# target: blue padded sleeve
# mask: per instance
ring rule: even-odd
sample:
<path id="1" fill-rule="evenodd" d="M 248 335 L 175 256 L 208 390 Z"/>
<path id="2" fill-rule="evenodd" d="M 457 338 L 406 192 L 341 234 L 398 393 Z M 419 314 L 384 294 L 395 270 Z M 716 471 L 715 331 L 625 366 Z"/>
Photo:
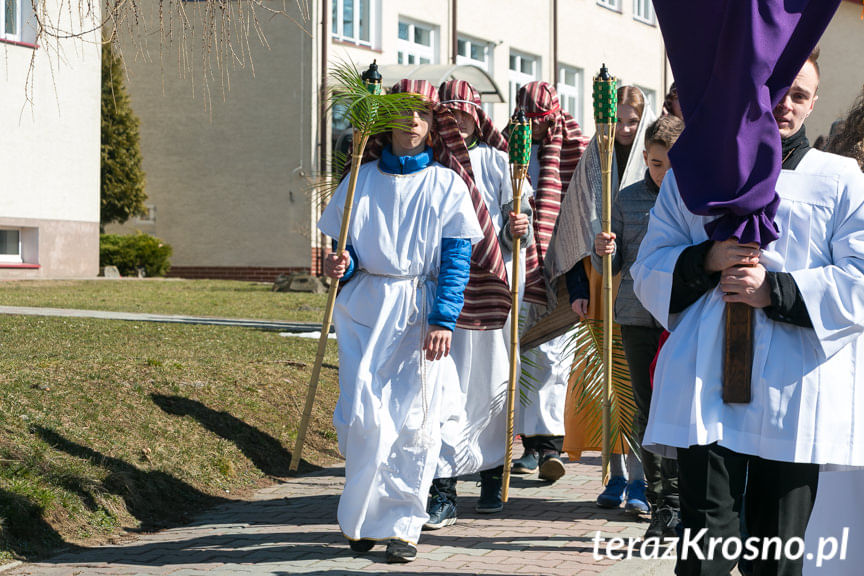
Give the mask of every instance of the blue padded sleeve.
<path id="1" fill-rule="evenodd" d="M 569 300 L 571 304 L 578 299 L 589 299 L 590 291 L 588 278 L 584 268 L 583 262 L 580 260 L 565 274 L 566 284 L 569 296 Z"/>
<path id="2" fill-rule="evenodd" d="M 355 264 L 358 260 L 356 252 L 351 244 L 346 244 L 346 249 L 349 253 L 350 258 L 348 267 L 344 275 L 339 281 L 343 283 L 348 281 L 353 275 L 356 270 Z M 332 244 L 332 250 L 336 251 L 337 247 L 337 241 L 333 239 Z"/>
<path id="3" fill-rule="evenodd" d="M 451 330 L 455 328 L 456 322 L 461 312 L 464 301 L 464 291 L 468 283 L 470 274 L 471 244 L 470 239 L 458 238 L 443 238 L 441 242 L 441 261 L 436 294 L 432 310 L 428 317 L 428 322 Z"/>

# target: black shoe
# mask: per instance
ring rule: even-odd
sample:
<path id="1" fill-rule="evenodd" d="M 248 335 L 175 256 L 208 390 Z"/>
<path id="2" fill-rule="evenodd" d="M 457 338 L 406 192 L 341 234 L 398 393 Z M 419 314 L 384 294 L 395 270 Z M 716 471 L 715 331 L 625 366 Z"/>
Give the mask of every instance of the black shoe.
<path id="1" fill-rule="evenodd" d="M 366 538 L 362 538 L 358 540 L 349 540 L 349 544 L 352 551 L 359 553 L 364 553 L 368 552 L 372 549 L 375 544 L 375 540 Z"/>
<path id="2" fill-rule="evenodd" d="M 427 511 L 430 517 L 428 521 L 423 526 L 423 530 L 436 530 L 454 524 L 457 519 L 457 511 L 456 504 L 448 498 L 442 494 L 436 493 L 430 499 Z"/>
<path id="3" fill-rule="evenodd" d="M 644 539 L 674 537 L 678 536 L 676 530 L 679 520 L 678 510 L 666 506 L 653 509 L 649 526 L 646 531 Z"/>
<path id="4" fill-rule="evenodd" d="M 390 539 L 386 549 L 386 559 L 388 563 L 407 563 L 415 560 L 417 555 L 417 550 L 415 546 L 407 542 L 395 539 Z"/>
<path id="5" fill-rule="evenodd" d="M 479 513 L 490 514 L 499 512 L 503 510 L 502 491 L 502 477 L 499 473 L 489 474 L 481 472 L 481 494 L 475 506 L 475 510 Z"/>
<path id="6" fill-rule="evenodd" d="M 539 455 L 537 451 L 526 449 L 525 450 L 522 457 L 512 462 L 511 473 L 514 474 L 532 474 L 538 470 L 538 463 Z"/>
<path id="7" fill-rule="evenodd" d="M 561 478 L 566 472 L 562 461 L 561 461 L 559 452 L 546 452 L 541 457 L 539 467 L 539 478 L 550 482 L 554 482 Z"/>

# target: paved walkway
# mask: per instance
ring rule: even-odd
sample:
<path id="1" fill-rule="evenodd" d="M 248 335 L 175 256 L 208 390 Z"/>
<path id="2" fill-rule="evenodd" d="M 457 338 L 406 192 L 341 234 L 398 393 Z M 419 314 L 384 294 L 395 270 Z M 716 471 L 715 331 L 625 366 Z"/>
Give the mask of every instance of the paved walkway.
<path id="1" fill-rule="evenodd" d="M 26 564 L 5 572 L 3 576 L 133 575 L 279 575 L 296 574 L 336 576 L 368 574 L 427 574 L 436 576 L 478 574 L 545 575 L 594 574 L 635 576 L 672 573 L 671 561 L 594 559 L 594 536 L 599 530 L 605 538 L 641 536 L 647 524 L 620 510 L 605 511 L 592 503 L 600 489 L 599 454 L 589 452 L 581 463 L 566 463 L 567 474 L 552 486 L 538 481 L 536 476 L 514 476 L 509 501 L 501 515 L 478 515 L 472 510 L 479 490 L 474 481 L 460 482 L 459 520 L 455 526 L 422 534 L 417 561 L 407 565 L 387 565 L 382 545 L 365 555 L 351 553 L 336 524 L 336 507 L 343 480 L 343 468 L 336 468 L 292 479 L 256 493 L 250 501 L 234 502 L 211 510 L 189 525 L 144 536 L 120 545 L 70 551 L 38 564 Z"/>
<path id="2" fill-rule="evenodd" d="M 320 337 L 321 323 L 289 322 L 266 320 L 206 317 L 199 316 L 169 315 L 92 310 L 38 307 L 0 306 L 0 314 L 106 319 L 132 321 L 227 326 L 244 327 L 301 334 L 317 332 Z"/>

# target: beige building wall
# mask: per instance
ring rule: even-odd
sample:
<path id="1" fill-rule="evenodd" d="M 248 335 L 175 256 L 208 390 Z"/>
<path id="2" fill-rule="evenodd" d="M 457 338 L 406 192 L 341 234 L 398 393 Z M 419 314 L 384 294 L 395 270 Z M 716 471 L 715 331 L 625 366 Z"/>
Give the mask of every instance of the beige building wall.
<path id="1" fill-rule="evenodd" d="M 100 93 L 101 54 L 97 33 L 84 33 L 83 37 L 58 40 L 47 38 L 36 45 L 34 22 L 29 14 L 23 14 L 20 38 L 13 43 L 0 35 L 0 158 L 4 159 L 0 183 L 0 229 L 19 232 L 21 263 L 0 262 L 0 278 L 47 278 L 96 276 L 98 272 L 100 159 Z M 92 30 L 98 13 L 81 21 L 77 11 L 74 16 L 61 9 L 59 0 L 45 0 L 45 9 L 63 30 L 71 31 Z"/>
<path id="2" fill-rule="evenodd" d="M 861 58 L 864 53 L 864 21 L 861 20 L 862 2 L 844 1 L 820 42 L 821 52 L 819 62 L 821 73 L 821 81 L 818 100 L 811 115 L 805 123 L 808 137 L 812 144 L 819 135 L 828 136 L 831 124 L 836 120 L 844 117 L 855 99 L 861 92 L 864 81 L 864 65 Z"/>
<path id="3" fill-rule="evenodd" d="M 279 272 L 310 267 L 312 180 L 317 174 L 317 76 L 319 55 L 309 33 L 314 23 L 301 23 L 307 31 L 283 16 L 258 18 L 268 46 L 262 46 L 256 36 L 250 38 L 252 57 L 242 66 L 228 63 L 223 70 L 231 85 L 221 82 L 215 62 L 208 88 L 201 80 L 199 45 L 192 44 L 191 71 L 178 63 L 176 44 L 165 48 L 167 56 L 160 62 L 159 45 L 150 39 L 150 51 L 137 53 L 131 38 L 123 41 L 129 74 L 127 80 L 132 106 L 141 121 L 141 143 L 150 217 L 136 218 L 121 226 L 110 226 L 108 232 L 133 233 L 137 230 L 154 235 L 173 246 L 172 269 L 173 275 L 272 279 Z M 202 7 L 191 2 L 185 9 L 195 11 Z"/>

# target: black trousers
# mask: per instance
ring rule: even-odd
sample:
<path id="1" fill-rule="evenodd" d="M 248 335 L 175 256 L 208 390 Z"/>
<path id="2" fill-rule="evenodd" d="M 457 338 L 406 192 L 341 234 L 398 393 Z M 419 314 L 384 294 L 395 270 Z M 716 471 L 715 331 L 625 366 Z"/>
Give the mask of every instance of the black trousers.
<path id="1" fill-rule="evenodd" d="M 523 436 L 522 441 L 523 447 L 527 450 L 535 451 L 540 453 L 549 452 L 561 452 L 563 448 L 564 436 L 538 435 L 535 436 Z"/>
<path id="2" fill-rule="evenodd" d="M 704 560 L 690 550 L 684 559 L 683 539 L 679 542 L 676 572 L 677 576 L 728 576 L 738 560 L 724 557 L 718 545 L 712 558 L 708 557 L 710 538 L 741 538 L 740 515 L 744 507 L 748 537 L 760 538 L 758 549 L 762 549 L 762 540 L 778 536 L 784 544 L 792 537 L 803 538 L 815 500 L 818 481 L 818 465 L 773 461 L 734 452 L 715 444 L 705 446 L 692 446 L 678 451 L 681 517 L 685 530 L 689 530 L 691 540 L 703 527 L 708 531 L 699 543 Z M 753 561 L 754 576 L 801 576 L 804 558 L 790 559 L 781 554 L 777 561 L 772 554 L 768 560 L 758 557 Z"/>
<path id="3" fill-rule="evenodd" d="M 647 497 L 652 506 L 679 509 L 678 485 L 678 466 L 676 460 L 662 457 L 649 451 L 641 450 L 641 446 L 648 420 L 652 394 L 649 369 L 658 349 L 662 328 L 657 328 L 629 325 L 621 325 L 622 341 L 630 372 L 630 380 L 637 409 L 636 419 L 633 430 L 640 445 L 640 456 L 647 485 Z"/>

